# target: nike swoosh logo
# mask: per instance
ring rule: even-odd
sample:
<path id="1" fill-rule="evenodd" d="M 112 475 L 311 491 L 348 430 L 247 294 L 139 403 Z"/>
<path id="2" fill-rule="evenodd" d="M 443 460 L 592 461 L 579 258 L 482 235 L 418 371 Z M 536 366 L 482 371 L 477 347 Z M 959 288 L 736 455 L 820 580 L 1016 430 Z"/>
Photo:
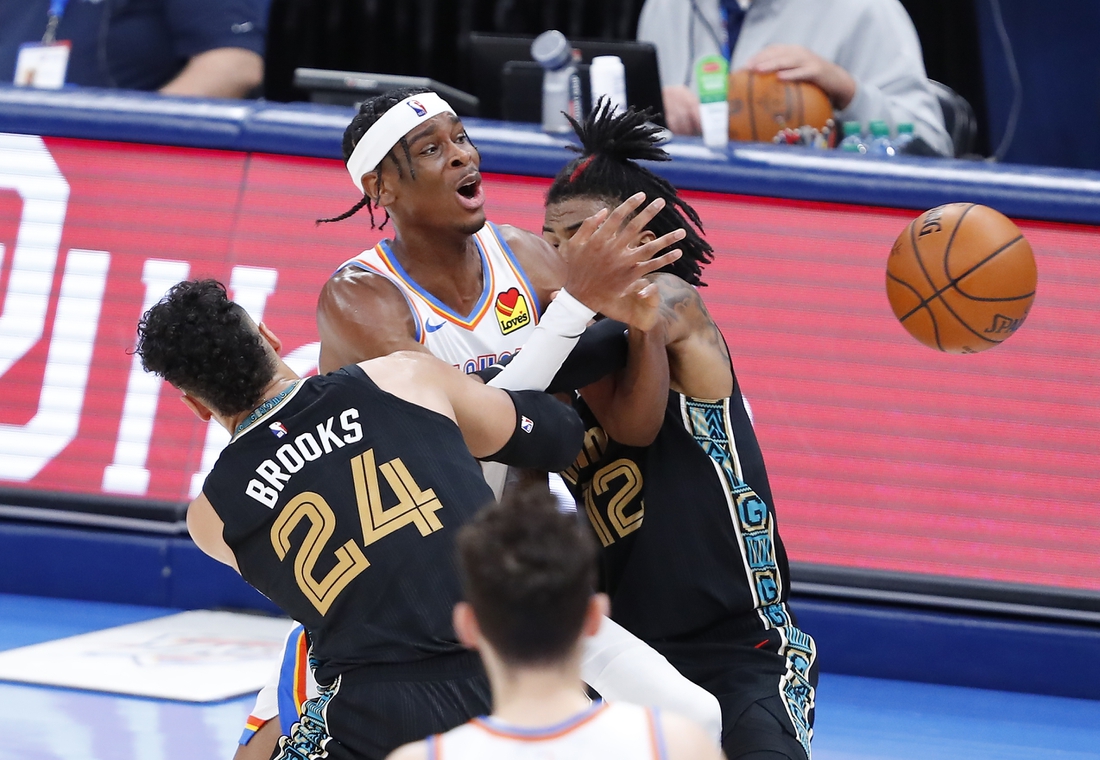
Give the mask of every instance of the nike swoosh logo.
<path id="1" fill-rule="evenodd" d="M 445 326 L 446 322 L 442 322 L 434 325 L 428 321 L 426 321 L 425 324 L 426 331 L 429 333 L 433 333 Z"/>

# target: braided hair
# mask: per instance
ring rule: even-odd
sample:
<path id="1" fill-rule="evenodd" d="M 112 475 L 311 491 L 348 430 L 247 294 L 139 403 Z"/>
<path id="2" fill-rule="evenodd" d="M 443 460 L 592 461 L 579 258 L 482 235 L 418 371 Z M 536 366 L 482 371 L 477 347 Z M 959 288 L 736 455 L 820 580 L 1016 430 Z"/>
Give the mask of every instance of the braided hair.
<path id="1" fill-rule="evenodd" d="M 345 130 L 342 141 L 342 151 L 346 165 L 360 140 L 382 115 L 408 97 L 431 92 L 425 88 L 401 88 L 378 95 L 362 103 L 357 114 Z M 365 206 L 370 216 L 372 230 L 376 227 L 374 215 L 374 206 L 377 199 L 373 199 L 365 192 L 363 198 L 354 206 L 346 212 L 336 217 L 316 220 L 317 224 L 341 221 L 350 217 Z M 403 136 L 398 143 L 403 150 L 411 177 L 415 180 L 415 172 L 407 139 Z M 383 159 L 389 158 L 394 162 L 399 178 L 403 176 L 403 167 L 392 149 Z M 383 229 L 390 218 L 388 211 L 383 210 L 386 216 L 378 229 Z"/>
<path id="2" fill-rule="evenodd" d="M 686 237 L 675 245 L 683 252 L 681 258 L 661 270 L 672 274 L 693 285 L 702 286 L 701 269 L 713 260 L 713 247 L 702 237 L 703 225 L 696 211 L 678 196 L 676 189 L 666 180 L 639 164 L 638 160 L 667 161 L 671 158 L 657 143 L 661 128 L 649 122 L 653 115 L 649 110 L 639 111 L 632 107 L 616 116 L 609 101 L 602 98 L 582 124 L 570 117 L 570 121 L 581 143 L 580 156 L 569 163 L 558 173 L 548 192 L 546 205 L 572 198 L 595 198 L 616 206 L 638 191 L 644 191 L 648 199 L 664 198 L 667 204 L 645 227 L 658 237 L 678 229 L 685 229 Z"/>

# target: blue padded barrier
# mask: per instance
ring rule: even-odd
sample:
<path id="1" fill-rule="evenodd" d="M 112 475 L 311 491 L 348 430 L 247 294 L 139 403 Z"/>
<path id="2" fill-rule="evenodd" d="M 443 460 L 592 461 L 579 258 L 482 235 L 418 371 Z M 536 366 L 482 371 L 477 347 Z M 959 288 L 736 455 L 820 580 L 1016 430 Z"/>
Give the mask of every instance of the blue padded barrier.
<path id="1" fill-rule="evenodd" d="M 686 189 L 803 200 L 923 209 L 946 202 L 967 201 L 987 204 L 1013 217 L 1100 224 L 1100 172 L 1080 171 L 917 158 L 887 160 L 779 146 L 740 144 L 719 152 L 707 148 L 697 139 L 677 138 L 667 146 L 675 160 L 653 167 L 677 185 Z M 56 91 L 37 91 L 0 85 L 0 131 L 20 133 L 323 157 L 339 159 L 341 135 L 353 112 L 349 108 L 303 104 L 271 104 L 260 101 L 221 101 L 164 97 L 153 94 L 72 88 Z M 472 119 L 465 121 L 482 154 L 484 171 L 535 176 L 553 176 L 572 155 L 564 149 L 568 141 L 541 133 L 536 126 Z"/>
<path id="2" fill-rule="evenodd" d="M 801 628 L 816 638 L 820 668 L 823 672 L 1100 700 L 1100 628 L 1035 622 L 884 606 L 797 599 L 791 602 Z"/>
<path id="3" fill-rule="evenodd" d="M 121 532 L 0 522 L 0 593 L 55 597 L 176 608 L 202 608 L 225 607 L 278 612 L 273 604 L 249 586 L 232 570 L 201 553 L 190 539 Z"/>

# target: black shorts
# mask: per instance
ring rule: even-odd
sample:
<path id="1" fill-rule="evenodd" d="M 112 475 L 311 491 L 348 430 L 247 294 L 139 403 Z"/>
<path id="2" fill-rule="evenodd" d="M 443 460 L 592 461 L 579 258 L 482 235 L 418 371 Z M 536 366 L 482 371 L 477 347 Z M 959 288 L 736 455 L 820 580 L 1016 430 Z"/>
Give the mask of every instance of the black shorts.
<path id="1" fill-rule="evenodd" d="M 491 710 L 491 697 L 489 684 L 477 652 L 463 652 L 418 662 L 367 666 L 340 675 L 329 685 L 319 685 L 319 697 L 303 703 L 300 720 L 292 728 L 289 737 L 281 738 L 274 760 L 303 760 L 327 752 L 327 760 L 382 760 L 400 745 L 449 730 Z"/>
<path id="2" fill-rule="evenodd" d="M 772 695 L 749 705 L 729 730 L 724 732 L 722 747 L 727 760 L 808 760 L 806 751 L 795 735 L 790 719 L 785 713 L 785 706 L 778 695 Z"/>
<path id="3" fill-rule="evenodd" d="M 815 693 L 818 677 L 816 646 L 811 638 L 794 625 L 764 630 L 755 615 L 721 623 L 705 631 L 671 640 L 651 642 L 684 676 L 714 695 L 720 703 L 722 714 L 722 742 L 729 760 L 747 755 L 755 747 L 781 753 L 796 760 L 807 757 L 814 719 Z"/>

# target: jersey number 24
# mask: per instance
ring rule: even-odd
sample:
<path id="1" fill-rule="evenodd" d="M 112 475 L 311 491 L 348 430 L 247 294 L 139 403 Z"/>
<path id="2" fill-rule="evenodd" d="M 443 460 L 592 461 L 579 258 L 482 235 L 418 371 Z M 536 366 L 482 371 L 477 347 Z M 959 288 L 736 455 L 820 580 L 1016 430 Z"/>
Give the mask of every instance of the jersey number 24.
<path id="1" fill-rule="evenodd" d="M 272 544 L 279 559 L 285 561 L 292 549 L 290 537 L 301 522 L 310 523 L 306 535 L 294 557 L 294 573 L 299 588 L 321 615 L 325 615 L 336 598 L 352 580 L 369 567 L 370 563 L 355 540 L 349 540 L 335 550 L 336 564 L 322 579 L 315 578 L 315 568 L 336 528 L 336 515 L 325 499 L 317 493 L 306 491 L 291 499 L 281 511 L 270 532 Z M 370 449 L 352 460 L 351 465 L 359 519 L 362 530 L 362 547 L 366 547 L 395 531 L 410 524 L 415 525 L 423 537 L 444 527 L 435 513 L 443 507 L 432 489 L 421 490 L 400 458 L 395 458 L 376 467 L 374 451 Z M 387 508 L 383 506 L 378 477 L 379 471 L 398 498 L 397 504 Z"/>

